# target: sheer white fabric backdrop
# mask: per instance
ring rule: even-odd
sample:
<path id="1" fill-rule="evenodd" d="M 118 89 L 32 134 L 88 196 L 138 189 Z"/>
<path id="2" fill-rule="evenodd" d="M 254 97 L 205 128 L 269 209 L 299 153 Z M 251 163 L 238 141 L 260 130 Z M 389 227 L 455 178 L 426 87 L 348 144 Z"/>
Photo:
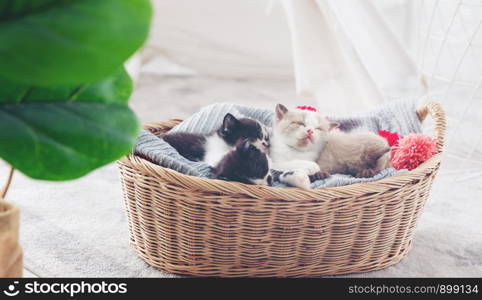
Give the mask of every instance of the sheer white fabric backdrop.
<path id="1" fill-rule="evenodd" d="M 155 0 L 155 15 L 150 39 L 144 52 L 144 60 L 148 61 L 153 72 L 166 72 L 166 68 L 173 66 L 165 60 L 193 69 L 189 72 L 227 77 L 238 77 L 282 79 L 291 78 L 296 72 L 296 87 L 300 100 L 314 97 L 327 112 L 346 112 L 368 109 L 384 100 L 387 96 L 412 94 L 420 88 L 419 76 L 414 61 L 400 39 L 407 36 L 405 27 L 401 26 L 407 16 L 401 13 L 404 1 L 391 1 L 390 5 L 378 0 L 368 2 L 299 0 L 275 0 L 273 10 L 268 16 L 265 12 L 266 1 L 254 0 L 232 1 L 210 0 L 199 1 L 185 0 Z M 376 8 L 382 8 L 383 13 Z"/>
<path id="2" fill-rule="evenodd" d="M 150 39 L 147 45 L 147 50 L 149 58 L 163 55 L 173 62 L 189 67 L 203 74 L 227 77 L 246 77 L 284 79 L 292 78 L 292 59 L 289 33 L 284 14 L 280 8 L 274 10 L 270 17 L 265 14 L 265 6 L 267 2 L 262 0 L 205 0 L 201 1 L 189 0 L 153 0 L 155 11 Z"/>
<path id="3" fill-rule="evenodd" d="M 292 37 L 296 79 L 298 94 L 302 96 L 314 97 L 322 108 L 331 112 L 360 111 L 381 103 L 392 95 L 403 96 L 412 95 L 424 87 L 421 75 L 415 62 L 396 35 L 391 29 L 383 14 L 371 1 L 329 0 L 282 0 L 288 18 Z"/>
<path id="4" fill-rule="evenodd" d="M 482 181 L 482 129 L 482 121 L 480 117 L 482 110 L 482 0 L 426 0 L 421 2 L 423 7 L 419 12 L 420 24 L 419 37 L 421 47 L 419 51 L 419 64 L 425 75 L 430 88 L 427 97 L 442 102 L 448 113 L 447 156 L 455 161 L 453 168 L 446 172 L 455 174 L 455 180 L 478 180 L 479 186 Z"/>

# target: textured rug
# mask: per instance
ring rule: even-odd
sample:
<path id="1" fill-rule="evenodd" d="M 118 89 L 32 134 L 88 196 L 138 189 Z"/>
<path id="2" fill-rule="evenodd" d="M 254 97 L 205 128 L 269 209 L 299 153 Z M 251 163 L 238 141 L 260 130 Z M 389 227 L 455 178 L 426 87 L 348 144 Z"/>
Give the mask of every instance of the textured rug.
<path id="1" fill-rule="evenodd" d="M 95 171 L 83 178 L 68 182 L 47 182 L 30 180 L 17 172 L 7 199 L 21 208 L 21 239 L 25 254 L 25 266 L 28 271 L 39 277 L 85 277 L 176 277 L 150 267 L 140 259 L 129 245 L 127 223 L 116 166 L 112 164 Z M 396 265 L 380 271 L 348 276 L 377 277 L 482 276 L 482 222 L 480 217 L 482 210 L 482 186 L 480 178 L 459 182 L 453 181 L 453 161 L 446 156 L 444 168 L 433 187 L 432 193 L 415 232 L 413 247 L 406 258 Z M 185 117 L 208 103 L 226 101 L 269 108 L 279 102 L 296 105 L 291 83 L 258 80 L 254 82 L 207 78 L 158 78 L 146 77 L 141 79 L 132 103 L 134 109 L 143 121 L 161 120 L 172 117 Z M 0 163 L 0 183 L 4 180 L 7 170 L 6 165 Z M 181 99 L 173 106 L 172 99 Z M 303 103 L 311 106 L 315 103 Z"/>

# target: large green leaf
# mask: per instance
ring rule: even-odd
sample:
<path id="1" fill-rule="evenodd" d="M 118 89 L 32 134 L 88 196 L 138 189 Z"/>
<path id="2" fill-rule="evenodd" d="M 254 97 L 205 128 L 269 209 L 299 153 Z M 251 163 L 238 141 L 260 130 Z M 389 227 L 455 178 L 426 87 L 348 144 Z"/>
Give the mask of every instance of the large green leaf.
<path id="1" fill-rule="evenodd" d="M 147 36 L 150 21 L 151 9 L 149 0 L 5 0 L 0 2 L 0 76 L 28 84 L 42 85 L 79 84 L 98 80 L 109 75 L 142 45 Z"/>
<path id="2" fill-rule="evenodd" d="M 88 84 L 78 85 L 65 85 L 46 87 L 29 86 L 22 84 L 0 77 L 0 104 L 6 102 L 16 103 L 25 102 L 51 102 L 64 101 L 69 102 L 76 101 L 91 102 L 114 103 L 122 105 L 126 105 L 133 88 L 132 80 L 126 72 L 124 68 L 121 68 L 112 75 L 99 81 Z"/>
<path id="3" fill-rule="evenodd" d="M 33 88 L 10 84 L 0 80 L 0 151 L 0 157 L 30 177 L 49 180 L 64 180 L 77 178 L 130 152 L 138 132 L 138 123 L 136 117 L 126 104 L 132 88 L 131 80 L 122 69 L 114 76 L 92 84 L 70 87 Z"/>

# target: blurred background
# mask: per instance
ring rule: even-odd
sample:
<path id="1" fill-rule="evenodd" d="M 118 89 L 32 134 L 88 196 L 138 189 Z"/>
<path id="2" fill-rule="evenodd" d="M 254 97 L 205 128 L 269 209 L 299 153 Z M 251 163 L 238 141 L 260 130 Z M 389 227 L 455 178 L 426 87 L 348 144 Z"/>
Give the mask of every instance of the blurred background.
<path id="1" fill-rule="evenodd" d="M 450 170 L 455 180 L 480 179 L 482 174 L 482 123 L 480 116 L 482 110 L 482 0 L 390 0 L 353 1 L 347 0 L 300 1 L 284 0 L 249 0 L 237 1 L 207 0 L 201 1 L 179 0 L 154 0 L 155 14 L 150 38 L 144 49 L 129 62 L 129 68 L 138 85 L 132 103 L 143 121 L 156 121 L 168 118 L 186 117 L 207 103 L 218 102 L 235 102 L 244 104 L 271 107 L 280 102 L 290 105 L 310 104 L 328 113 L 346 114 L 370 109 L 384 102 L 402 99 L 434 100 L 442 103 L 449 114 L 448 145 L 447 153 L 455 167 Z"/>

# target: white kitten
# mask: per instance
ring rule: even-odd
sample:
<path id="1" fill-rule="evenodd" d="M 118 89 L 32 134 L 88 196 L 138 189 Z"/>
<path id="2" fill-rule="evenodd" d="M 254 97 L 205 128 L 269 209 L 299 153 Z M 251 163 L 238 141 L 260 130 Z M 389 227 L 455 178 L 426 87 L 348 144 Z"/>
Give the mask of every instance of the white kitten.
<path id="1" fill-rule="evenodd" d="M 271 155 L 275 169 L 285 171 L 292 170 L 298 173 L 305 172 L 309 175 L 317 174 L 317 178 L 323 178 L 335 173 L 348 174 L 359 177 L 371 177 L 383 169 L 389 167 L 389 148 L 385 139 L 371 132 L 355 132 L 351 133 L 335 132 L 330 130 L 338 126 L 337 123 L 330 122 L 320 114 L 310 110 L 288 110 L 285 106 L 278 104 L 276 109 L 272 140 Z M 302 185 L 306 186 L 306 182 Z"/>
<path id="2" fill-rule="evenodd" d="M 285 176 L 279 177 L 282 182 L 298 187 L 305 188 L 309 188 L 310 182 L 308 175 L 315 175 L 321 170 L 316 162 L 324 145 L 318 141 L 321 141 L 319 125 L 324 123 L 321 122 L 322 116 L 314 112 L 306 110 L 294 111 L 292 112 L 282 105 L 278 103 L 275 113 L 275 122 L 274 122 L 270 153 L 273 163 L 273 169 L 283 171 L 293 171 Z"/>

